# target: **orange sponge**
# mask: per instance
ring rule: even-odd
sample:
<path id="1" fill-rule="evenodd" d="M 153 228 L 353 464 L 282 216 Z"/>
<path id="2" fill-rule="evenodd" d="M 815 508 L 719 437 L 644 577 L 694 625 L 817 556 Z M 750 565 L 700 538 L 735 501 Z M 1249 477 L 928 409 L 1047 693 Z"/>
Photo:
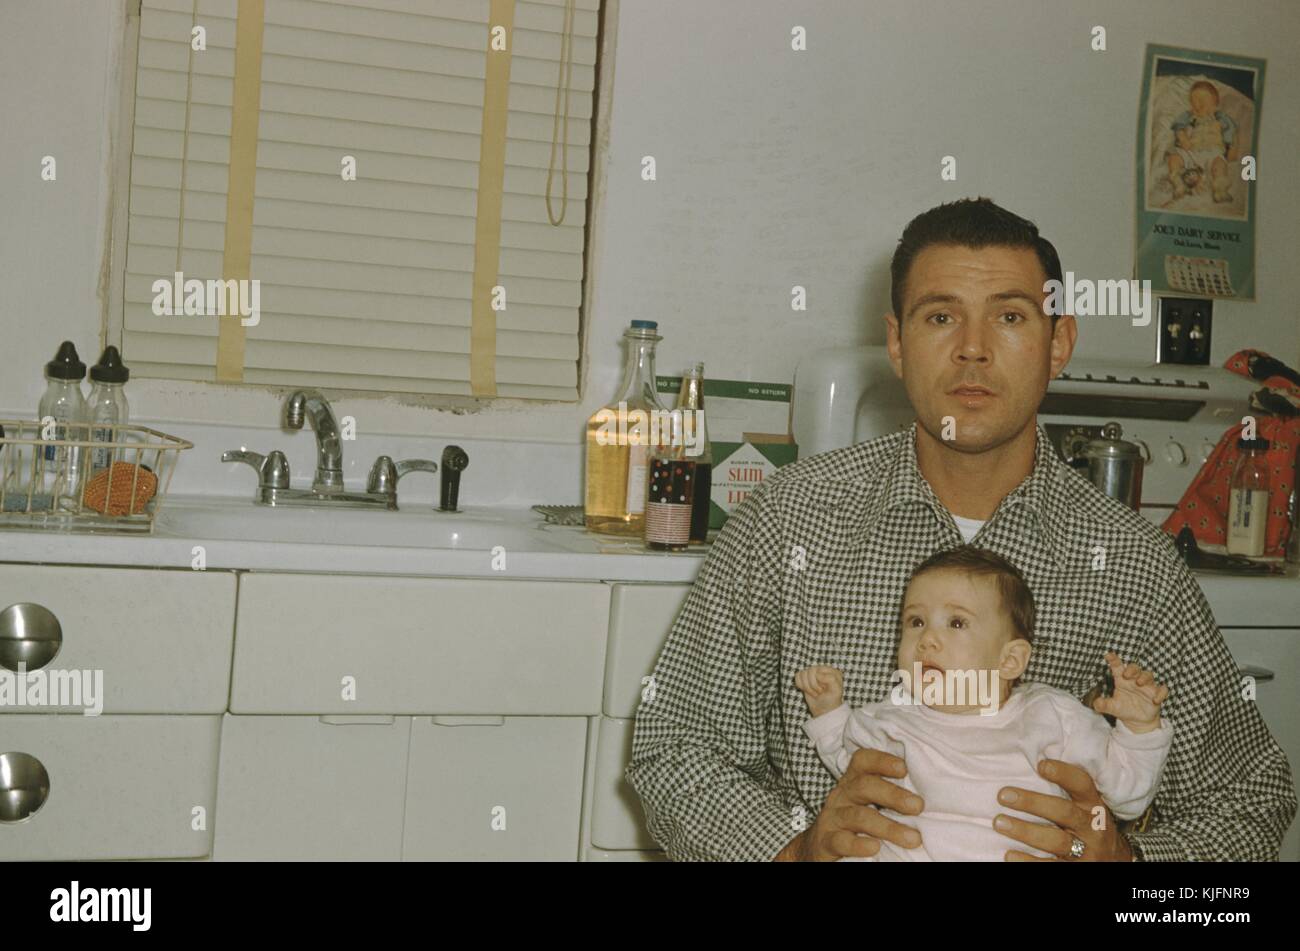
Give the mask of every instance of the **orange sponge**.
<path id="1" fill-rule="evenodd" d="M 157 487 L 157 479 L 153 472 L 144 467 L 124 462 L 114 462 L 111 468 L 112 480 L 112 497 L 106 499 L 109 488 L 110 470 L 105 469 L 92 478 L 86 488 L 84 499 L 87 507 L 112 516 L 142 513 L 145 505 L 155 494 Z M 135 498 L 132 504 L 132 491 L 133 479 L 135 483 Z"/>

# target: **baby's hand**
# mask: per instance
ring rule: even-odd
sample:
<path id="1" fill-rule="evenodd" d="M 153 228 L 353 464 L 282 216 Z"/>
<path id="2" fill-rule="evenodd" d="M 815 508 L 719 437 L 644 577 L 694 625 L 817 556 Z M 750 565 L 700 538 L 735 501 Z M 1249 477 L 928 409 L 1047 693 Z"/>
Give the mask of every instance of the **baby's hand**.
<path id="1" fill-rule="evenodd" d="M 795 673 L 795 683 L 802 691 L 810 711 L 815 717 L 829 712 L 840 706 L 843 701 L 843 677 L 841 671 L 831 666 L 812 666 Z"/>
<path id="2" fill-rule="evenodd" d="M 1169 694 L 1168 688 L 1156 682 L 1153 674 L 1132 663 L 1125 665 L 1115 653 L 1107 651 L 1105 657 L 1112 674 L 1115 688 L 1112 697 L 1095 699 L 1093 709 L 1100 713 L 1111 715 L 1122 722 L 1135 733 L 1149 732 L 1158 728 L 1160 721 L 1160 706 Z"/>

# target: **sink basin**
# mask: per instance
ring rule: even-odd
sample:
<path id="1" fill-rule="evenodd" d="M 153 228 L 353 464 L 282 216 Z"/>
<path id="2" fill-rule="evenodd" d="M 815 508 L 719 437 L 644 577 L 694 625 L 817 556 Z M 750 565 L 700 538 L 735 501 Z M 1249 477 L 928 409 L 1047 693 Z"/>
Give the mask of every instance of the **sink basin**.
<path id="1" fill-rule="evenodd" d="M 487 551 L 499 545 L 508 550 L 570 550 L 560 540 L 539 530 L 540 519 L 531 510 L 468 510 L 447 514 L 430 509 L 366 510 L 320 506 L 262 506 L 247 500 L 195 500 L 171 497 L 156 518 L 155 534 L 171 537 L 255 542 Z"/>

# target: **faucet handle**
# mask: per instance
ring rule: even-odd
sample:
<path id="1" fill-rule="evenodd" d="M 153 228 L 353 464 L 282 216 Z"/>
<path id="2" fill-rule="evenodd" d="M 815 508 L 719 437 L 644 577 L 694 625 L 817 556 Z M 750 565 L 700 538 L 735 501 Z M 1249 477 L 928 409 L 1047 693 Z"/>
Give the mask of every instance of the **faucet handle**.
<path id="1" fill-rule="evenodd" d="M 265 456 L 259 453 L 243 450 L 230 450 L 222 454 L 222 462 L 240 462 L 247 463 L 258 471 L 260 488 L 288 488 L 290 484 L 290 470 L 287 458 L 281 450 L 274 450 Z"/>
<path id="2" fill-rule="evenodd" d="M 437 464 L 430 460 L 416 459 L 406 460 L 396 463 L 387 455 L 381 455 L 376 460 L 370 472 L 367 484 L 367 493 L 383 493 L 395 498 L 398 480 L 404 475 L 413 471 L 422 471 L 437 472 Z"/>

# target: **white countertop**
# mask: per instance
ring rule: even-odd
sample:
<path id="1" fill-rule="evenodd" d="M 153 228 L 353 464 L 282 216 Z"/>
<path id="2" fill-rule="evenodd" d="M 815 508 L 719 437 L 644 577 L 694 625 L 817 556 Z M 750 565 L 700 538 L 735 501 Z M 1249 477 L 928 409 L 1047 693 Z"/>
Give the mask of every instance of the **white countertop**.
<path id="1" fill-rule="evenodd" d="M 192 568 L 196 547 L 202 547 L 206 568 L 299 572 L 660 582 L 692 582 L 709 547 L 693 546 L 685 552 L 653 552 L 637 540 L 592 534 L 579 527 L 549 525 L 531 508 L 465 507 L 458 513 L 441 513 L 424 506 L 395 512 L 261 507 L 246 499 L 201 499 L 172 496 L 167 499 L 150 535 L 101 534 L 80 532 L 1 530 L 0 562 L 179 568 Z M 310 520 L 334 531 L 314 532 L 315 538 L 294 538 Z M 459 528 L 465 541 L 452 537 Z M 385 539 L 402 535 L 396 543 Z"/>

